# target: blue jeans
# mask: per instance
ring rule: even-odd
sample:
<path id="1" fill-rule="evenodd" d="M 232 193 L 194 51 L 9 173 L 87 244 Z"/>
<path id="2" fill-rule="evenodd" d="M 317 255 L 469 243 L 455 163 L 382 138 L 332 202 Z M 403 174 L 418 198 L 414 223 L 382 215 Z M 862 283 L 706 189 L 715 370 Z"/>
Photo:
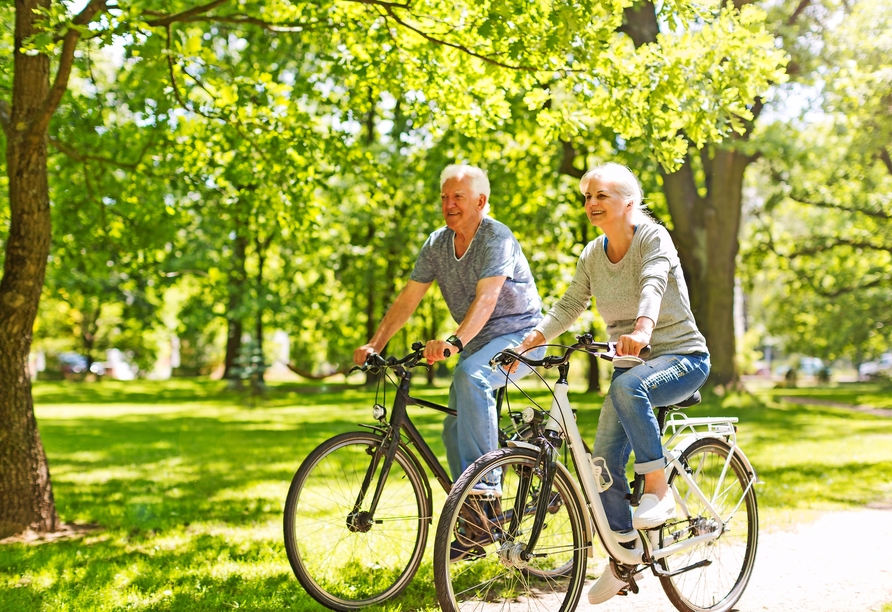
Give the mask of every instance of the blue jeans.
<path id="1" fill-rule="evenodd" d="M 632 529 L 632 518 L 629 501 L 625 497 L 630 491 L 625 471 L 631 450 L 635 452 L 635 473 L 644 474 L 665 468 L 660 432 L 653 408 L 672 405 L 688 398 L 705 382 L 710 368 L 709 355 L 699 353 L 684 355 L 662 355 L 633 368 L 615 369 L 610 388 L 600 414 L 597 433 L 592 456 L 603 457 L 613 480 L 612 487 L 600 494 L 611 530 L 622 533 Z"/>
<path id="2" fill-rule="evenodd" d="M 494 390 L 506 385 L 505 372 L 500 368 L 490 369 L 489 360 L 501 350 L 519 345 L 529 330 L 498 336 L 471 355 L 461 354 L 453 376 L 448 403 L 449 407 L 457 411 L 457 417 L 446 416 L 442 437 L 446 450 L 451 476 L 454 482 L 468 466 L 484 454 L 498 448 L 498 422 Z M 510 379 L 516 381 L 530 373 L 531 369 L 521 364 Z M 526 353 L 533 358 L 541 358 L 545 351 L 543 346 Z M 485 481 L 493 480 L 493 484 L 498 484 L 499 474 L 494 471 Z"/>

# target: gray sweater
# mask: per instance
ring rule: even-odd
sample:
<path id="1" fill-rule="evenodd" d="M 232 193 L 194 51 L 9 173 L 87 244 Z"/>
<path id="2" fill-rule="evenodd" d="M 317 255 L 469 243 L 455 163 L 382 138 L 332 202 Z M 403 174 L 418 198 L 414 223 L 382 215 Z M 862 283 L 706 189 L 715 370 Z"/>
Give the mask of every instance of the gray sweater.
<path id="1" fill-rule="evenodd" d="M 660 225 L 645 223 L 638 226 L 628 252 L 618 263 L 612 263 L 607 257 L 605 250 L 605 235 L 600 236 L 586 246 L 578 261 L 576 273 L 569 288 L 536 328 L 549 340 L 566 331 L 589 306 L 590 298 L 594 297 L 598 311 L 606 323 L 610 341 L 616 341 L 620 335 L 632 333 L 638 317 L 648 317 L 656 323 L 651 337 L 652 357 L 668 354 L 708 353 L 705 340 L 698 330 L 691 310 L 688 293 L 676 249 L 667 230 Z"/>

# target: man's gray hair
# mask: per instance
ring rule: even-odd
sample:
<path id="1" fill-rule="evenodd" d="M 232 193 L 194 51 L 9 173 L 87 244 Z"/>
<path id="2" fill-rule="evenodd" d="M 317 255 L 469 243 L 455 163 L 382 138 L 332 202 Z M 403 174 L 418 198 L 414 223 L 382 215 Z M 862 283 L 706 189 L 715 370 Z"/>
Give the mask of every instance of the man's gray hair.
<path id="1" fill-rule="evenodd" d="M 453 164 L 448 166 L 441 172 L 440 179 L 440 187 L 442 188 L 446 181 L 452 178 L 459 178 L 466 177 L 470 179 L 471 183 L 471 188 L 479 195 L 485 195 L 487 199 L 487 203 L 484 210 L 485 215 L 489 213 L 490 189 L 490 184 L 485 171 L 478 167 L 466 164 Z"/>
<path id="2" fill-rule="evenodd" d="M 654 223 L 654 220 L 643 206 L 643 191 L 637 178 L 628 167 L 614 162 L 607 162 L 591 169 L 582 176 L 579 185 L 580 190 L 584 195 L 590 181 L 594 179 L 611 182 L 622 197 L 632 201 L 634 210 L 633 219 L 634 224 L 645 223 Z"/>

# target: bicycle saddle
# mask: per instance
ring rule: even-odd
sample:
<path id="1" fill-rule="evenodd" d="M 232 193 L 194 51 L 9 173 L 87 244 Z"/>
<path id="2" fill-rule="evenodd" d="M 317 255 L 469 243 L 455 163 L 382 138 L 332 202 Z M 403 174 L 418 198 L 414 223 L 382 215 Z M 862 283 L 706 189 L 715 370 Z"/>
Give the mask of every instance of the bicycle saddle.
<path id="1" fill-rule="evenodd" d="M 699 390 L 694 392 L 691 396 L 684 400 L 675 404 L 674 403 L 674 407 L 679 408 L 689 407 L 700 403 L 702 399 Z"/>

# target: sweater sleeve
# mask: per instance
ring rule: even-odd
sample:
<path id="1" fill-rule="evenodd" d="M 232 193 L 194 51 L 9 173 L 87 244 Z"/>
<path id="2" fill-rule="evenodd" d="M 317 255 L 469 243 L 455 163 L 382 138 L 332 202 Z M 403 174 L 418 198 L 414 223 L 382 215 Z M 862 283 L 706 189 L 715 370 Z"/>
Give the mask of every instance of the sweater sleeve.
<path id="1" fill-rule="evenodd" d="M 674 247 L 668 234 L 664 228 L 657 226 L 657 231 L 641 243 L 642 254 L 641 258 L 642 262 L 640 281 L 640 295 L 637 318 L 646 317 L 657 323 L 664 294 L 666 290 L 671 263 L 671 257 Z"/>
<path id="2" fill-rule="evenodd" d="M 566 292 L 548 312 L 536 328 L 548 341 L 558 336 L 569 328 L 584 311 L 589 308 L 591 301 L 591 270 L 590 265 L 594 242 L 590 242 L 584 250 L 579 259 L 574 277 Z"/>

